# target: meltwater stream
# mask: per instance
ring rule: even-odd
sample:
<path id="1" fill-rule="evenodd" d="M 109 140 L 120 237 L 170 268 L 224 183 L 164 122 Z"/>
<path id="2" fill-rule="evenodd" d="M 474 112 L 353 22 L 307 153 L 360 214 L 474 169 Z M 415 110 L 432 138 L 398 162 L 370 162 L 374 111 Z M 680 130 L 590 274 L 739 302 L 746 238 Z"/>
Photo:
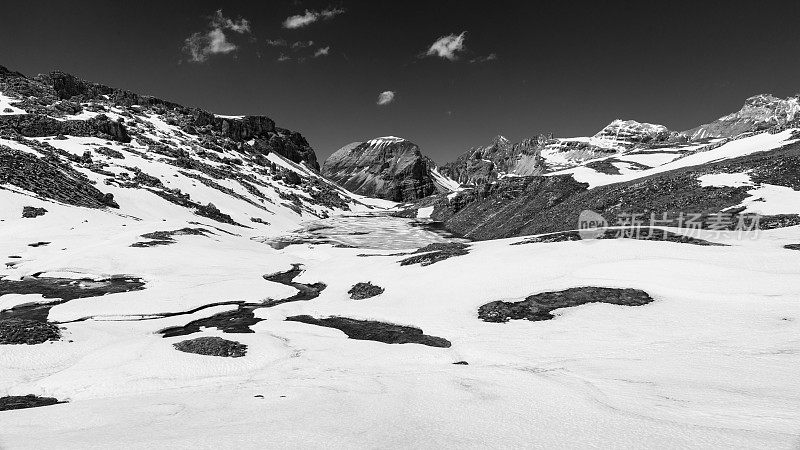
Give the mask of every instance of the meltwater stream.
<path id="1" fill-rule="evenodd" d="M 412 219 L 396 217 L 386 214 L 361 214 L 357 215 L 344 215 L 306 222 L 300 230 L 288 235 L 262 241 L 276 248 L 282 248 L 292 244 L 309 243 L 331 243 L 335 245 L 368 249 L 401 250 L 417 249 L 432 243 L 463 242 L 467 240 L 446 231 L 436 222 L 426 219 Z"/>

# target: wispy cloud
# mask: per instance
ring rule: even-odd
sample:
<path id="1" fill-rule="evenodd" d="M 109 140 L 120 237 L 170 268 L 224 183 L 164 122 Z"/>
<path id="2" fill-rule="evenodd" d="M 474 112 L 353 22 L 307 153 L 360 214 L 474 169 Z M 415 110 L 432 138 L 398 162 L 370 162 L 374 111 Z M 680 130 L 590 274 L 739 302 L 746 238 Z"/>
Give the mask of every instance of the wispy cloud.
<path id="1" fill-rule="evenodd" d="M 377 105 L 383 106 L 389 104 L 393 102 L 395 97 L 395 92 L 393 91 L 384 91 L 379 94 L 377 101 Z"/>
<path id="2" fill-rule="evenodd" d="M 227 54 L 236 50 L 238 46 L 228 40 L 228 37 L 225 32 L 230 31 L 240 34 L 250 34 L 250 24 L 248 20 L 241 17 L 235 20 L 225 17 L 220 9 L 215 12 L 210 18 L 208 30 L 194 33 L 184 40 L 184 52 L 189 55 L 189 61 L 199 63 L 206 61 L 211 55 L 220 54 Z"/>
<path id="3" fill-rule="evenodd" d="M 345 10 L 341 8 L 328 8 L 320 11 L 305 10 L 305 14 L 295 15 L 291 16 L 284 20 L 283 27 L 289 29 L 293 29 L 305 27 L 317 21 L 330 19 L 345 12 Z"/>
<path id="4" fill-rule="evenodd" d="M 277 59 L 278 62 L 283 62 L 293 59 L 283 53 L 281 53 Z"/>
<path id="5" fill-rule="evenodd" d="M 316 50 L 313 56 L 314 58 L 322 56 L 326 56 L 329 54 L 330 48 L 329 46 L 325 46 L 327 47 L 323 47 Z"/>
<path id="6" fill-rule="evenodd" d="M 436 56 L 453 61 L 457 60 L 459 56 L 466 48 L 464 44 L 467 32 L 465 31 L 457 35 L 453 34 L 441 37 L 434 42 L 429 48 L 425 54 L 425 56 Z"/>
<path id="7" fill-rule="evenodd" d="M 469 61 L 471 63 L 482 63 L 496 60 L 498 58 L 497 57 L 496 53 L 490 53 L 489 55 L 483 56 L 479 56 L 474 58 Z"/>
<path id="8" fill-rule="evenodd" d="M 301 49 L 310 47 L 314 45 L 314 41 L 310 40 L 308 41 L 298 41 L 291 44 L 291 48 L 296 50 L 297 49 Z"/>

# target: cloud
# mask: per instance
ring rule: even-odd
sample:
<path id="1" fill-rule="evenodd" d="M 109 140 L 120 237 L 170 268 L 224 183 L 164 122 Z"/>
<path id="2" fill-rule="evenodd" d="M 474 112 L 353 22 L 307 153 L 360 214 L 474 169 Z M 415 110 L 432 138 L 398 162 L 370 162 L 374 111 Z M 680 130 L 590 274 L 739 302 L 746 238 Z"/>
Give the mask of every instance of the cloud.
<path id="1" fill-rule="evenodd" d="M 474 58 L 469 61 L 471 63 L 482 63 L 490 61 L 493 61 L 497 59 L 497 57 L 496 53 L 490 53 L 489 55 L 483 56 L 479 56 Z"/>
<path id="2" fill-rule="evenodd" d="M 331 47 L 328 46 L 317 49 L 313 56 L 314 58 L 322 56 L 327 56 L 329 53 L 330 48 Z"/>
<path id="3" fill-rule="evenodd" d="M 302 28 L 320 20 L 327 20 L 345 12 L 345 10 L 341 8 L 329 8 L 319 11 L 315 11 L 305 10 L 305 13 L 301 15 L 294 15 L 287 18 L 283 23 L 283 28 L 291 29 Z"/>
<path id="4" fill-rule="evenodd" d="M 239 33 L 250 33 L 250 25 L 248 20 L 240 17 L 237 21 L 224 17 L 220 8 L 211 18 L 211 24 L 212 28 L 223 29 L 227 29 Z"/>
<path id="5" fill-rule="evenodd" d="M 453 61 L 457 60 L 459 57 L 458 53 L 463 52 L 466 48 L 464 44 L 466 37 L 466 30 L 459 35 L 453 34 L 441 37 L 434 42 L 429 48 L 425 54 L 427 56 L 436 56 Z"/>
<path id="6" fill-rule="evenodd" d="M 394 101 L 395 96 L 395 92 L 391 91 L 385 91 L 380 93 L 378 97 L 377 104 L 381 106 L 386 105 Z"/>
<path id="7" fill-rule="evenodd" d="M 308 41 L 298 41 L 291 44 L 291 48 L 297 50 L 295 49 L 300 49 L 310 47 L 314 45 L 314 41 L 310 40 Z"/>
<path id="8" fill-rule="evenodd" d="M 207 60 L 211 55 L 220 54 L 227 54 L 236 50 L 238 46 L 229 41 L 225 31 L 232 31 L 239 34 L 250 33 L 250 25 L 248 20 L 241 17 L 235 20 L 225 17 L 220 9 L 215 12 L 210 18 L 208 31 L 196 32 L 184 40 L 184 52 L 189 55 L 189 61 L 194 62 L 201 63 Z"/>
<path id="9" fill-rule="evenodd" d="M 282 53 L 281 53 L 277 59 L 278 62 L 282 62 L 287 61 L 292 59 L 292 58 Z"/>

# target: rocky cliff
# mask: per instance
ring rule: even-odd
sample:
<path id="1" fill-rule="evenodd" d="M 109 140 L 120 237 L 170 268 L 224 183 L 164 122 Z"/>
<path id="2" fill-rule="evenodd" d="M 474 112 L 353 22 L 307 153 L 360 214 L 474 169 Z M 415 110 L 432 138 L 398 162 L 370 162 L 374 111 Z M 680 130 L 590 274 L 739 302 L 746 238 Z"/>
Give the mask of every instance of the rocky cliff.
<path id="1" fill-rule="evenodd" d="M 731 114 L 724 116 L 713 122 L 687 130 L 682 133 L 690 139 L 695 140 L 711 138 L 725 138 L 735 136 L 743 133 L 763 130 L 778 125 L 785 125 L 800 119 L 800 94 L 784 99 L 779 98 L 771 94 L 760 94 L 747 99 L 740 110 Z"/>
<path id="2" fill-rule="evenodd" d="M 263 116 L 221 116 L 196 108 L 187 107 L 168 101 L 79 79 L 75 76 L 58 71 L 29 78 L 0 66 L 0 77 L 3 95 L 15 99 L 13 107 L 4 113 L 0 110 L 0 131 L 13 132 L 25 137 L 37 137 L 61 135 L 105 137 L 125 144 L 130 141 L 127 131 L 131 117 L 109 120 L 110 105 L 129 114 L 145 111 L 151 111 L 164 116 L 166 124 L 180 128 L 183 133 L 207 140 L 221 138 L 224 145 L 228 147 L 260 153 L 274 152 L 318 171 L 319 167 L 314 151 L 302 135 L 276 126 L 270 118 Z M 11 114 L 21 110 L 26 114 Z"/>
<path id="3" fill-rule="evenodd" d="M 322 174 L 350 191 L 358 194 L 400 202 L 414 201 L 435 193 L 440 189 L 432 173 L 435 169 L 435 164 L 428 158 L 424 156 L 417 145 L 402 138 L 390 136 L 350 144 L 333 153 L 322 165 Z"/>

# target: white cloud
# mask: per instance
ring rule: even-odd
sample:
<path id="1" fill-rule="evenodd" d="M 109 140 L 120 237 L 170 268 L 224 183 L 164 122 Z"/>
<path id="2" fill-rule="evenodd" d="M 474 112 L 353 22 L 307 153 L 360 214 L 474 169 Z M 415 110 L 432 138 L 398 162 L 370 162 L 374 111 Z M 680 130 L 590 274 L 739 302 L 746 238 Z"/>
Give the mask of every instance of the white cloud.
<path id="1" fill-rule="evenodd" d="M 283 23 L 283 27 L 289 29 L 294 29 L 304 27 L 323 19 L 330 19 L 345 12 L 345 10 L 340 8 L 329 8 L 319 11 L 315 11 L 305 10 L 305 13 L 301 15 L 294 15 L 287 18 Z"/>
<path id="2" fill-rule="evenodd" d="M 277 59 L 278 62 L 282 62 L 286 61 L 291 60 L 291 57 L 288 56 L 282 53 L 281 53 Z"/>
<path id="3" fill-rule="evenodd" d="M 395 92 L 391 91 L 384 91 L 379 94 L 377 102 L 377 105 L 386 105 L 394 101 L 395 96 Z"/>
<path id="4" fill-rule="evenodd" d="M 458 53 L 463 52 L 465 48 L 464 42 L 466 38 L 466 30 L 459 35 L 453 34 L 441 37 L 438 39 L 430 46 L 425 55 L 428 56 L 436 56 L 447 59 L 451 61 L 457 60 L 459 56 Z"/>
<path id="5" fill-rule="evenodd" d="M 313 56 L 314 57 L 327 56 L 329 53 L 330 48 L 331 47 L 328 46 L 317 49 Z"/>
<path id="6" fill-rule="evenodd" d="M 300 49 L 310 47 L 314 45 L 314 41 L 310 40 L 308 41 L 298 41 L 291 44 L 291 48 L 294 49 Z"/>
<path id="7" fill-rule="evenodd" d="M 211 18 L 211 27 L 219 29 L 227 29 L 239 33 L 250 33 L 250 25 L 248 20 L 240 17 L 237 21 L 224 17 L 220 8 Z"/>
<path id="8" fill-rule="evenodd" d="M 184 40 L 184 50 L 189 56 L 191 62 L 196 62 L 200 63 L 206 61 L 211 55 L 220 54 L 227 54 L 235 51 L 238 47 L 233 43 L 229 41 L 225 32 L 227 30 L 240 34 L 250 33 L 250 25 L 248 20 L 243 18 L 239 18 L 235 20 L 225 17 L 220 8 L 210 19 L 209 26 L 209 30 L 202 32 L 196 32 Z"/>

